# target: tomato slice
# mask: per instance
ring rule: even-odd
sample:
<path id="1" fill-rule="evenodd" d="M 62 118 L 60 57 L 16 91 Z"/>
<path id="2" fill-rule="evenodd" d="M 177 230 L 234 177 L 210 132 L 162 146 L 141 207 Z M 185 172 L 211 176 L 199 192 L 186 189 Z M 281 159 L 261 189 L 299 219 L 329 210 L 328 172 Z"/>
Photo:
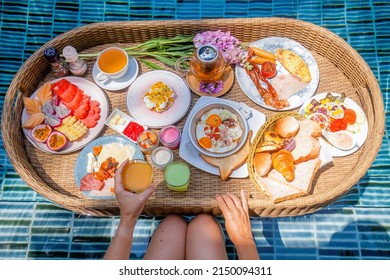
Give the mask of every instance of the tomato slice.
<path id="1" fill-rule="evenodd" d="M 276 64 L 268 61 L 262 64 L 261 70 L 261 74 L 266 78 L 271 78 L 275 77 L 276 73 Z"/>
<path id="2" fill-rule="evenodd" d="M 345 109 L 344 112 L 344 117 L 343 117 L 347 123 L 347 124 L 352 125 L 356 123 L 357 116 L 355 111 L 352 109 Z"/>
<path id="3" fill-rule="evenodd" d="M 342 130 L 346 130 L 348 125 L 348 124 L 345 119 L 338 119 L 330 118 L 330 123 L 329 128 L 331 132 L 336 132 Z"/>

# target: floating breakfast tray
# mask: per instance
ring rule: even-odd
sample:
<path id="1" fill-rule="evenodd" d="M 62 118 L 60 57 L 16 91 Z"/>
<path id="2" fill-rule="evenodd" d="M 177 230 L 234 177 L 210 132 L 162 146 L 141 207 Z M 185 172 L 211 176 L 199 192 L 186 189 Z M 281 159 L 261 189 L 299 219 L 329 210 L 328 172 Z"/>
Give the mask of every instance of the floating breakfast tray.
<path id="1" fill-rule="evenodd" d="M 13 165 L 23 180 L 32 188 L 40 194 L 65 208 L 76 212 L 100 216 L 118 214 L 119 210 L 116 200 L 93 200 L 86 197 L 79 191 L 73 178 L 74 164 L 80 151 L 65 155 L 56 155 L 45 153 L 35 148 L 24 136 L 20 125 L 23 106 L 22 97 L 30 95 L 45 82 L 54 79 L 50 73 L 50 67 L 43 55 L 44 48 L 51 46 L 61 50 L 67 45 L 73 45 L 80 53 L 95 53 L 109 46 L 126 46 L 140 43 L 156 37 L 171 37 L 182 34 L 188 35 L 207 30 L 228 30 L 243 42 L 249 42 L 272 36 L 284 37 L 292 39 L 300 43 L 312 53 L 319 67 L 320 81 L 317 92 L 343 92 L 357 103 L 364 111 L 367 117 L 370 136 L 358 151 L 346 157 L 335 158 L 332 167 L 322 171 L 314 182 L 313 193 L 307 196 L 275 204 L 271 202 L 267 195 L 254 186 L 250 179 L 231 179 L 223 183 L 219 177 L 191 167 L 191 182 L 189 190 L 184 193 L 171 192 L 165 185 L 162 172 L 154 169 L 154 180 L 159 186 L 155 194 L 146 204 L 144 213 L 148 215 L 161 215 L 176 213 L 192 215 L 204 212 L 217 215 L 221 213 L 216 203 L 215 196 L 227 191 L 237 194 L 243 189 L 250 194 L 249 205 L 252 215 L 280 217 L 308 214 L 331 203 L 347 192 L 363 176 L 374 160 L 380 147 L 384 131 L 384 110 L 382 96 L 377 81 L 368 66 L 355 50 L 348 45 L 344 40 L 328 30 L 312 24 L 297 20 L 276 18 L 251 18 L 249 19 L 225 19 L 190 21 L 147 21 L 117 22 L 97 23 L 74 29 L 55 38 L 43 46 L 26 61 L 14 78 L 7 92 L 4 104 L 2 118 L 2 131 L 4 146 Z M 233 86 L 224 98 L 243 103 L 262 112 L 269 118 L 278 113 L 261 108 L 251 101 L 241 90 L 236 80 Z M 126 98 L 127 88 L 118 92 L 105 91 L 108 97 L 111 111 L 116 107 L 127 113 Z M 92 70 L 95 60 L 88 60 L 89 71 L 85 77 L 92 82 Z M 100 133 L 100 136 L 116 133 L 108 127 Z M 191 108 L 199 98 L 197 94 L 192 94 Z M 189 113 L 177 124 L 182 128 Z M 141 74 L 150 71 L 142 65 Z M 175 150 L 175 159 L 179 159 L 178 150 Z"/>

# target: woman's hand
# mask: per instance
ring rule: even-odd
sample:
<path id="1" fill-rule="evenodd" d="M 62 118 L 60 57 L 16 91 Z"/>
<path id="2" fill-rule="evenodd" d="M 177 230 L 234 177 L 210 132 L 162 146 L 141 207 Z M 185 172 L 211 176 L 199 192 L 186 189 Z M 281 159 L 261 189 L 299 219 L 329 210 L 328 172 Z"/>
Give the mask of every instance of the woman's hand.
<path id="1" fill-rule="evenodd" d="M 120 209 L 121 219 L 137 219 L 141 213 L 148 198 L 153 194 L 156 189 L 157 185 L 151 185 L 143 192 L 138 194 L 127 191 L 124 187 L 122 180 L 122 174 L 124 167 L 128 162 L 127 160 L 122 163 L 115 173 L 115 186 L 114 190 Z"/>
<path id="2" fill-rule="evenodd" d="M 221 210 L 225 220 L 225 226 L 229 236 L 236 248 L 240 259 L 257 259 L 259 258 L 254 240 L 253 239 L 251 227 L 248 210 L 248 204 L 243 190 L 241 190 L 241 201 L 236 195 L 229 193 L 216 197 L 218 205 Z"/>

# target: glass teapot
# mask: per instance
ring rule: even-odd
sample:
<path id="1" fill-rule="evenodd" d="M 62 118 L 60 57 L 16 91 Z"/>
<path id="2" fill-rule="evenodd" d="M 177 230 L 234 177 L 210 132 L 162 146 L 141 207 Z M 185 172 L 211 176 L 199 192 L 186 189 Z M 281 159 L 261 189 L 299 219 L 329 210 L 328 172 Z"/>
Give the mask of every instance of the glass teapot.
<path id="1" fill-rule="evenodd" d="M 177 60 L 175 66 L 176 70 L 182 73 L 187 74 L 189 71 L 199 82 L 214 82 L 219 81 L 225 70 L 226 64 L 222 55 L 217 48 L 211 45 L 204 45 L 199 47 L 193 55 L 189 57 L 184 57 Z"/>

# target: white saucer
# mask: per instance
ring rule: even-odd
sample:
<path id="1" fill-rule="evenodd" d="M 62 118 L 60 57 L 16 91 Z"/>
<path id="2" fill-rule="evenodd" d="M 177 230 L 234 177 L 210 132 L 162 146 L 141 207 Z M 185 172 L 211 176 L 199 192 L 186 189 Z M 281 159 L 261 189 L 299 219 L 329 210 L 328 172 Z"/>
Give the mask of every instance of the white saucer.
<path id="1" fill-rule="evenodd" d="M 92 72 L 93 78 L 96 84 L 102 88 L 108 90 L 114 91 L 121 90 L 129 86 L 137 77 L 139 69 L 138 63 L 137 63 L 136 59 L 131 56 L 129 56 L 129 68 L 126 74 L 122 77 L 114 80 L 112 79 L 103 80 L 101 81 L 96 78 L 99 73 L 101 73 L 97 66 L 97 63 L 94 64 L 93 70 Z"/>

